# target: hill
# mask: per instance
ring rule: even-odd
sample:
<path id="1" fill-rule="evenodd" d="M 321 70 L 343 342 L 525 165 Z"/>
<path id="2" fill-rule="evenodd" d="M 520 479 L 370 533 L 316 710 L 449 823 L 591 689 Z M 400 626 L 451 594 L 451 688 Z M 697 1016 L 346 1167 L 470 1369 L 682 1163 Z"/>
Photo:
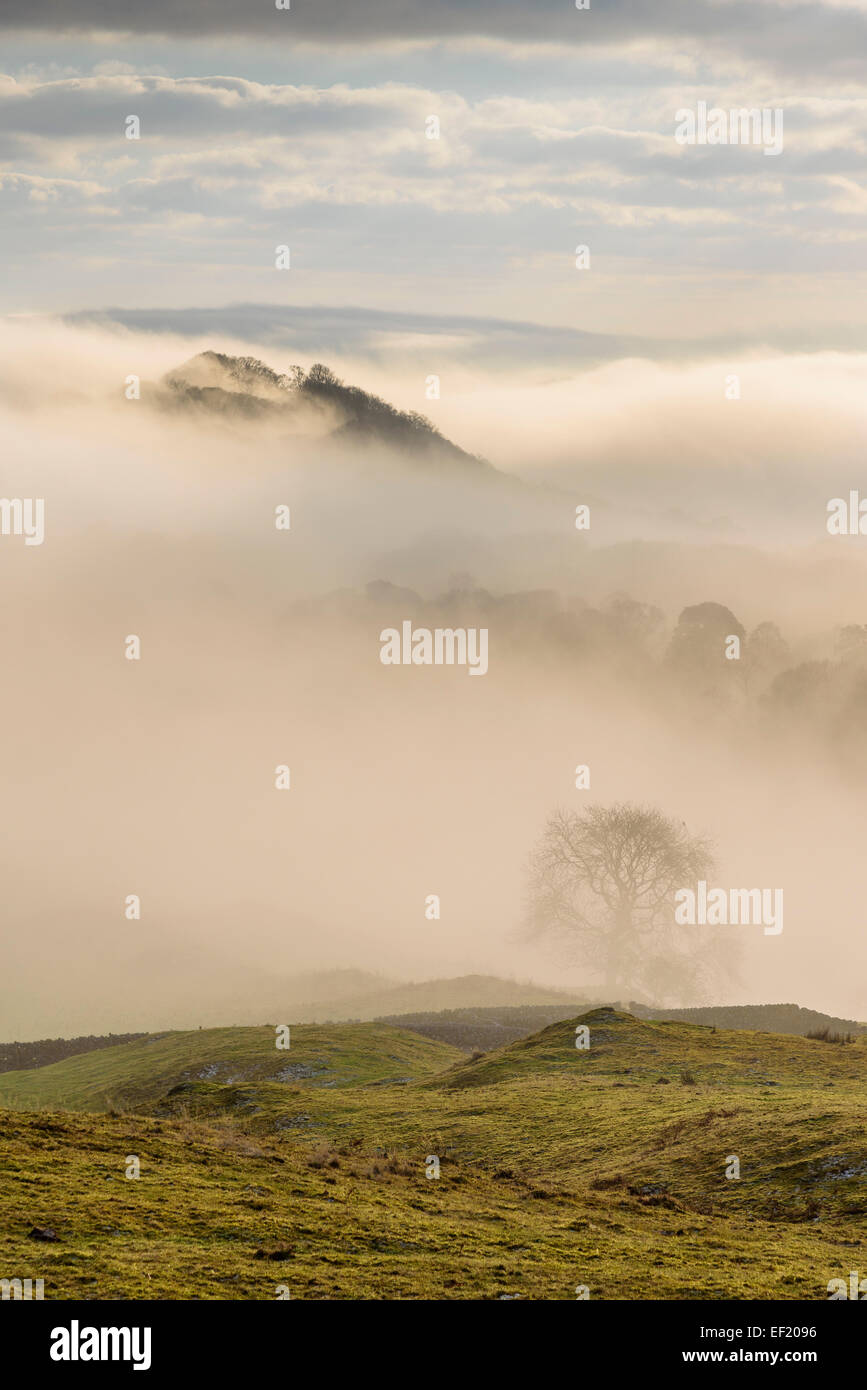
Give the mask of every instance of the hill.
<path id="1" fill-rule="evenodd" d="M 0 1119 L 0 1255 L 9 1272 L 46 1278 L 47 1297 L 273 1297 L 279 1283 L 294 1297 L 574 1298 L 576 1284 L 586 1284 L 593 1298 L 826 1299 L 829 1279 L 848 1276 L 867 1234 L 867 1144 L 863 1124 L 867 1037 L 842 1047 L 800 1037 L 655 1021 L 600 1007 L 476 1059 L 389 1026 L 352 1024 L 293 1030 L 291 1051 L 274 1057 L 268 1029 L 211 1030 L 149 1039 L 1 1079 L 0 1104 L 21 1106 L 27 1081 L 52 1111 L 8 1110 Z M 134 1105 L 139 1114 L 82 1113 L 86 1105 L 102 1111 L 111 1098 Z M 140 1157 L 141 1178 L 124 1178 L 128 1154 Z M 574 1046 L 579 1028 L 589 1029 L 589 1049 Z M 427 1178 L 432 1154 L 439 1160 L 440 1178 Z M 28 1231 L 52 1231 L 37 1247 Z"/>
<path id="2" fill-rule="evenodd" d="M 400 411 L 380 398 L 356 386 L 344 384 L 325 364 L 316 363 L 306 372 L 297 365 L 280 374 L 258 359 L 205 351 L 164 375 L 158 384 L 147 387 L 143 397 L 160 409 L 199 413 L 226 420 L 270 423 L 294 434 L 366 445 L 372 443 L 399 450 L 417 461 L 502 478 L 490 464 L 453 444 L 424 416 L 414 411 Z"/>
<path id="3" fill-rule="evenodd" d="M 353 1019 L 403 1019 L 398 1027 L 413 1027 L 404 1017 L 445 1010 L 498 1008 L 530 1008 L 534 1006 L 555 1006 L 575 1013 L 576 997 L 572 993 L 529 983 L 522 983 L 485 975 L 469 975 L 458 977 L 392 985 L 356 995 L 318 1003 L 316 1007 L 316 1018 Z"/>
<path id="4" fill-rule="evenodd" d="M 114 1108 L 142 1109 L 171 1093 L 182 1094 L 199 1083 L 210 1083 L 217 1091 L 271 1082 L 279 1089 L 289 1085 L 340 1087 L 395 1080 L 401 1083 L 441 1070 L 461 1055 L 446 1045 L 382 1025 L 365 1023 L 335 1028 L 292 1026 L 289 1050 L 277 1050 L 275 1027 L 212 1029 L 148 1035 L 121 1046 L 93 1051 L 32 1071 L 6 1073 L 0 1079 L 0 1104 L 30 1108 L 47 1106 L 75 1111 L 102 1111 Z"/>
<path id="5" fill-rule="evenodd" d="M 640 1018 L 691 1022 L 730 1029 L 747 1028 L 776 1033 L 805 1036 L 811 1032 L 823 1029 L 836 1033 L 857 1033 L 867 1031 L 867 1025 L 853 1020 L 832 1016 L 793 1004 L 729 1006 L 671 1009 L 631 1004 L 630 1009 Z"/>
<path id="6" fill-rule="evenodd" d="M 336 970 L 309 973 L 276 981 L 258 981 L 245 994 L 244 1013 L 248 1018 L 252 1010 L 264 1007 L 290 1022 L 369 1021 L 402 1015 L 461 1008 L 528 1007 L 547 1004 L 560 1006 L 567 1014 L 576 1010 L 575 994 L 526 982 L 519 982 L 488 975 L 471 975 L 414 982 L 399 981 L 361 970 Z"/>
<path id="7" fill-rule="evenodd" d="M 591 1004 L 590 1000 L 573 998 L 570 1004 L 543 1003 L 496 1007 L 453 1008 L 437 1011 L 396 1013 L 381 1016 L 378 1021 L 409 1029 L 467 1051 L 497 1048 L 525 1037 L 553 1023 L 567 1019 Z M 830 1033 L 851 1034 L 867 1031 L 864 1025 L 793 1005 L 732 1006 L 665 1010 L 658 1007 L 631 1003 L 628 1010 L 641 1019 L 691 1022 L 711 1026 L 805 1036 L 809 1033 L 827 1029 Z"/>
<path id="8" fill-rule="evenodd" d="M 574 999 L 569 1003 L 549 1003 L 487 1007 L 472 1007 L 401 1013 L 380 1016 L 377 1021 L 412 1030 L 468 1052 L 495 1049 L 525 1037 L 555 1022 L 570 1018 L 587 1007 L 589 1001 Z"/>
<path id="9" fill-rule="evenodd" d="M 90 1035 L 66 1039 L 58 1038 L 0 1044 L 0 1074 L 9 1071 L 35 1069 L 75 1055 L 132 1041 L 145 1035 L 141 1033 Z"/>

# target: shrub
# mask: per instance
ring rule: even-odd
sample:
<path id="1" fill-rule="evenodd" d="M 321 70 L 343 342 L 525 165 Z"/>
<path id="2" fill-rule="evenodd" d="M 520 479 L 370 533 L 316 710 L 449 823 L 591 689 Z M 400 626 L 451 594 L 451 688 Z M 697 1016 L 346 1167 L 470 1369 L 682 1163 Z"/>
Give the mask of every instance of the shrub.
<path id="1" fill-rule="evenodd" d="M 806 1035 L 808 1039 L 821 1041 L 839 1045 L 843 1045 L 856 1042 L 855 1035 L 848 1033 L 844 1033 L 833 1031 L 827 1026 L 825 1027 L 808 1031 Z"/>

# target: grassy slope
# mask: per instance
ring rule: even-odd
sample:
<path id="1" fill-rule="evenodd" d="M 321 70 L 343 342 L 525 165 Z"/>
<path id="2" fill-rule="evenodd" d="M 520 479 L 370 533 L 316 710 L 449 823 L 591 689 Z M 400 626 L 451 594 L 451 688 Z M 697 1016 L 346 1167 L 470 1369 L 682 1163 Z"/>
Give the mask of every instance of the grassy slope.
<path id="1" fill-rule="evenodd" d="M 603 1298 L 825 1298 L 828 1280 L 867 1265 L 867 1141 L 864 1124 L 867 1044 L 843 1047 L 762 1033 L 721 1033 L 682 1023 L 644 1023 L 625 1015 L 596 1010 L 584 1017 L 592 1033 L 589 1053 L 575 1050 L 573 1020 L 472 1062 L 462 1059 L 433 1076 L 426 1051 L 411 1084 L 374 1084 L 386 1067 L 378 1053 L 387 1041 L 389 1060 L 427 1042 L 386 1028 L 297 1029 L 288 1058 L 299 1063 L 305 1032 L 321 1034 L 307 1051 L 321 1057 L 330 1038 L 346 1074 L 358 1059 L 350 1084 L 328 1086 L 309 1076 L 287 1084 L 268 1080 L 255 1046 L 244 1053 L 255 1073 L 241 1082 L 195 1081 L 167 1096 L 179 1073 L 146 1084 L 151 1116 L 6 1115 L 0 1143 L 0 1253 L 9 1277 L 45 1277 L 47 1296 L 271 1297 L 281 1281 L 298 1297 L 572 1297 L 579 1282 Z M 52 1225 L 62 1241 L 38 1246 L 25 1236 L 31 1225 Z M 122 1163 L 129 1152 L 142 1157 L 142 1179 L 125 1181 Z M 228 1059 L 234 1037 L 268 1030 L 216 1030 Z M 427 1153 L 443 1159 L 439 1182 L 423 1176 Z M 725 1163 L 732 1153 L 741 1157 L 741 1181 L 725 1180 Z M 283 1245 L 285 1260 L 255 1257 Z M 76 1061 L 106 1062 L 105 1051 Z"/>
<path id="2" fill-rule="evenodd" d="M 456 1048 L 388 1026 L 366 1024 L 292 1027 L 290 1050 L 277 1050 L 274 1027 L 212 1029 L 152 1035 L 138 1041 L 77 1056 L 39 1069 L 7 1073 L 0 1077 L 0 1105 L 27 1108 L 50 1107 L 75 1111 L 138 1109 L 162 1097 L 171 1087 L 209 1080 L 219 1085 L 259 1082 L 284 1074 L 278 1085 L 345 1086 L 397 1078 L 417 1078 L 442 1069 L 463 1055 Z"/>
<path id="3" fill-rule="evenodd" d="M 526 1037 L 556 1022 L 570 1019 L 596 1006 L 601 1001 L 572 996 L 570 1000 L 537 1004 L 452 1008 L 435 1011 L 412 1011 L 401 1014 L 383 1013 L 376 1020 L 447 1042 L 467 1052 L 497 1048 Z M 756 1005 L 667 1010 L 631 1003 L 627 1010 L 639 1018 L 654 1021 L 676 1021 L 733 1030 L 744 1030 L 804 1036 L 827 1027 L 831 1032 L 854 1035 L 867 1032 L 867 1025 L 791 1005 Z M 347 1015 L 331 1015 L 338 1019 Z"/>

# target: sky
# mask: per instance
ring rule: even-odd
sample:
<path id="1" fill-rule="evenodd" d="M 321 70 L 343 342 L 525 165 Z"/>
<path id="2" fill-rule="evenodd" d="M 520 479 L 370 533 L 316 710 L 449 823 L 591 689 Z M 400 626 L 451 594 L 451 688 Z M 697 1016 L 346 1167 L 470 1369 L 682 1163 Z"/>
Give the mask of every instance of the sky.
<path id="1" fill-rule="evenodd" d="M 685 343 L 732 350 L 747 341 L 785 351 L 864 348 L 867 334 L 864 155 L 867 101 L 863 86 L 867 5 L 858 3 L 595 3 L 585 11 L 558 0 L 535 3 L 294 3 L 288 11 L 266 5 L 165 0 L 136 6 L 8 0 L 3 7 L 3 73 L 0 79 L 0 160 L 4 260 L 15 267 L 2 292 L 0 310 L 14 314 L 119 310 L 187 310 L 255 303 L 263 314 L 304 308 L 314 347 L 317 310 L 365 352 L 428 340 L 436 350 L 474 333 L 474 320 L 509 322 L 513 362 L 534 364 L 550 345 L 579 363 L 589 352 L 583 333 L 613 337 L 654 356 Z M 702 102 L 725 109 L 760 107 L 784 112 L 784 150 L 771 158 L 758 146 L 677 144 L 675 115 Z M 290 246 L 290 270 L 274 268 L 278 245 Z M 589 247 L 589 269 L 575 268 L 578 245 Z M 125 138 L 130 115 L 140 122 L 140 139 Z M 439 121 L 439 139 L 427 138 L 430 116 Z"/>

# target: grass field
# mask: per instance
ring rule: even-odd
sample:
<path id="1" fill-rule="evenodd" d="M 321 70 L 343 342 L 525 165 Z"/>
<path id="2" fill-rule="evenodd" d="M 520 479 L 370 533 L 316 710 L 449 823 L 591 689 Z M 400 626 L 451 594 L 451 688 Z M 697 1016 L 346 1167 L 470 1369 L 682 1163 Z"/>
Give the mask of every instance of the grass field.
<path id="1" fill-rule="evenodd" d="M 204 1030 L 145 1039 L 0 1079 L 0 1277 L 45 1278 L 45 1297 L 275 1298 L 279 1285 L 301 1298 L 574 1298 L 581 1284 L 597 1299 L 827 1298 L 828 1280 L 867 1269 L 867 1038 L 844 1046 L 796 1037 L 642 1021 L 610 1010 L 596 1010 L 478 1058 L 396 1028 L 369 1024 L 293 1028 L 290 1051 L 276 1050 L 274 1028 Z M 589 1027 L 590 1049 L 575 1049 L 576 1024 Z M 140 1178 L 124 1176 L 131 1155 L 140 1159 Z M 58 1239 L 39 1241 L 27 1232 L 48 1227 Z M 440 1178 L 425 1176 L 431 1155 L 439 1157 Z M 725 1177 L 734 1155 L 741 1177 Z"/>
<path id="2" fill-rule="evenodd" d="M 369 1024 L 300 1026 L 291 1029 L 289 1050 L 277 1050 L 275 1027 L 241 1027 L 150 1035 L 138 1041 L 85 1054 L 34 1070 L 4 1073 L 0 1078 L 0 1105 L 50 1107 L 79 1111 L 138 1110 L 159 1100 L 173 1087 L 182 1086 L 194 1092 L 200 1082 L 211 1081 L 217 1090 L 229 1085 L 249 1085 L 272 1081 L 284 1091 L 286 1081 L 331 1087 L 416 1079 L 443 1069 L 464 1055 L 457 1049 L 390 1026 Z"/>

